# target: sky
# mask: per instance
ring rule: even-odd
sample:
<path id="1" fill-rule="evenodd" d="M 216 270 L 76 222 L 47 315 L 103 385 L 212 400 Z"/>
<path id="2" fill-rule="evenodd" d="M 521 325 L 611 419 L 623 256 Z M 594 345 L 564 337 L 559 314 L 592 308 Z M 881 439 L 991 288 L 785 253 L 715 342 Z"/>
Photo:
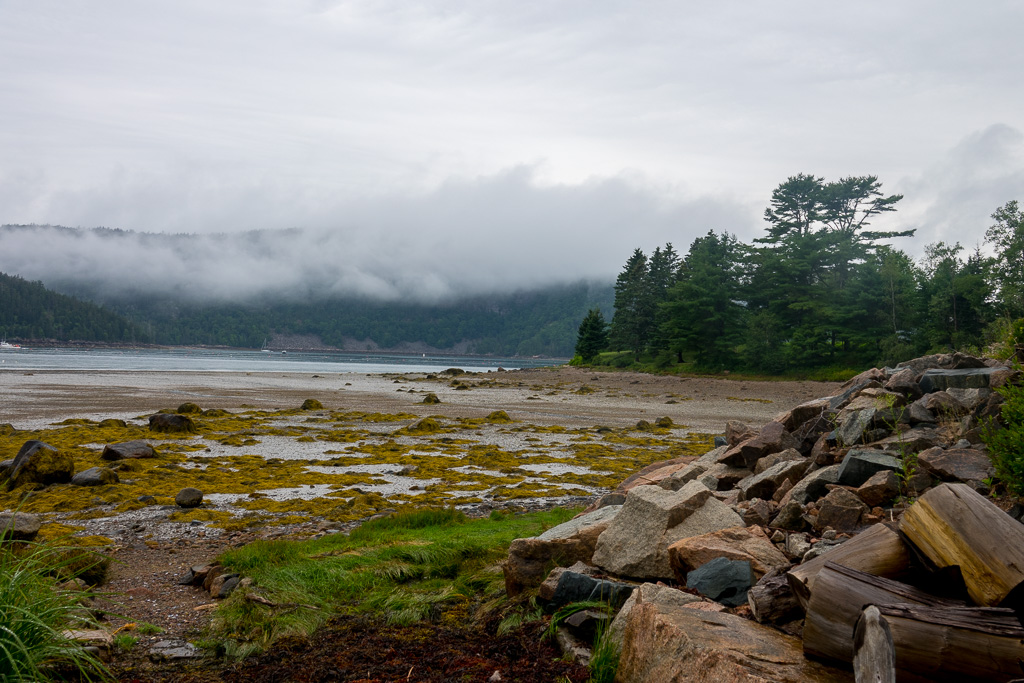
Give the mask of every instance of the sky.
<path id="1" fill-rule="evenodd" d="M 807 172 L 827 179 L 869 174 L 906 198 L 875 227 L 919 231 L 898 245 L 916 256 L 938 239 L 978 245 L 995 209 L 1012 199 L 1024 200 L 1024 59 L 1024 3 L 1014 1 L 710 2 L 643 0 L 446 1 L 194 0 L 0 1 L 0 222 L 197 235 L 197 248 L 226 247 L 218 255 L 190 260 L 138 237 L 116 256 L 162 263 L 136 276 L 149 282 L 190 278 L 202 288 L 233 290 L 298 281 L 314 270 L 342 291 L 389 297 L 431 297 L 590 278 L 614 279 L 631 252 L 671 242 L 682 252 L 707 230 L 730 231 L 746 242 L 760 235 L 771 191 L 789 176 Z M 110 246 L 18 232 L 0 236 L 0 270 L 30 277 L 104 267 Z M 271 247 L 249 245 L 252 230 L 283 230 Z"/>

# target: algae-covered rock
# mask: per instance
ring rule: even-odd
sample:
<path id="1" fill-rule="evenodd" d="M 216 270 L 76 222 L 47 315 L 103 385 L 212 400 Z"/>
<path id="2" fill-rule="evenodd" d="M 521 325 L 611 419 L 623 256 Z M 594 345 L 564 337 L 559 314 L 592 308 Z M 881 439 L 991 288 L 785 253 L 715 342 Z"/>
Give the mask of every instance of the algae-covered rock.
<path id="1" fill-rule="evenodd" d="M 119 478 L 116 472 L 109 468 L 103 467 L 93 467 L 75 474 L 71 481 L 72 484 L 78 486 L 98 486 L 119 483 Z"/>
<path id="2" fill-rule="evenodd" d="M 419 434 L 435 433 L 438 432 L 442 429 L 441 425 L 436 419 L 427 417 L 403 429 L 408 433 Z"/>
<path id="3" fill-rule="evenodd" d="M 194 433 L 196 429 L 194 421 L 186 415 L 162 413 L 158 413 L 149 417 L 149 428 L 151 431 L 164 433 Z"/>
<path id="4" fill-rule="evenodd" d="M 486 419 L 486 422 L 493 424 L 506 424 L 514 422 L 504 410 L 498 410 L 489 414 Z"/>
<path id="5" fill-rule="evenodd" d="M 41 528 L 41 521 L 38 515 L 27 513 L 0 513 L 0 540 L 33 541 Z"/>
<path id="6" fill-rule="evenodd" d="M 195 488 L 188 487 L 179 491 L 175 498 L 175 502 L 179 507 L 186 508 L 195 508 L 202 504 L 203 496 L 203 492 Z"/>
<path id="7" fill-rule="evenodd" d="M 429 393 L 423 398 L 422 403 L 425 404 L 437 404 L 442 403 L 438 396 L 434 393 Z"/>
<path id="8" fill-rule="evenodd" d="M 101 458 L 105 460 L 115 460 L 145 458 L 151 458 L 156 457 L 156 452 L 152 446 L 145 441 L 139 440 L 111 444 L 107 444 L 101 454 Z"/>
<path id="9" fill-rule="evenodd" d="M 46 485 L 70 482 L 74 472 L 74 462 L 70 455 L 61 452 L 52 445 L 36 440 L 28 440 L 19 450 L 9 471 L 8 490 L 27 484 L 37 484 Z"/>
<path id="10" fill-rule="evenodd" d="M 302 410 L 322 410 L 324 407 L 321 402 L 316 399 L 306 399 L 303 403 L 301 407 Z"/>
<path id="11" fill-rule="evenodd" d="M 13 435 L 17 431 L 12 424 L 8 423 L 0 423 L 0 436 L 8 436 Z"/>
<path id="12" fill-rule="evenodd" d="M 195 403 L 191 402 L 187 402 L 178 406 L 176 413 L 180 414 L 200 414 L 202 411 L 201 407 Z"/>
<path id="13" fill-rule="evenodd" d="M 673 428 L 674 424 L 673 420 L 669 416 L 664 416 L 657 419 L 654 425 L 659 428 L 668 429 Z"/>

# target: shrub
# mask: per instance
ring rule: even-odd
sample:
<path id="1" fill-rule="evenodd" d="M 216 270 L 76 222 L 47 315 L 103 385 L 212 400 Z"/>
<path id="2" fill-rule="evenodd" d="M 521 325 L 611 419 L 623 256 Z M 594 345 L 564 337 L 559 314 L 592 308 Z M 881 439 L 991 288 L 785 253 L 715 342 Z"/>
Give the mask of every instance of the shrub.
<path id="1" fill-rule="evenodd" d="M 1007 384 L 997 390 L 1004 398 L 1001 417 L 1002 428 L 990 421 L 984 428 L 983 437 L 988 446 L 989 452 L 998 477 L 1010 491 L 1019 496 L 1024 496 L 1024 386 L 1017 384 Z"/>

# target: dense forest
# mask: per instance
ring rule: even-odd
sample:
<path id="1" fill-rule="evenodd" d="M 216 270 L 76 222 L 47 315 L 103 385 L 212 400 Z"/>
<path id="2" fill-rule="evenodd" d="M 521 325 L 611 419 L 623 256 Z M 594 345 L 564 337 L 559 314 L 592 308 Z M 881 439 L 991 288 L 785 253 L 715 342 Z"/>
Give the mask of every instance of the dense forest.
<path id="1" fill-rule="evenodd" d="M 612 284 L 579 283 L 505 295 L 467 298 L 440 304 L 387 303 L 364 299 L 313 298 L 303 304 L 272 301 L 246 303 L 199 303 L 165 297 L 121 297 L 103 307 L 46 289 L 43 284 L 0 273 L 0 334 L 17 341 L 40 340 L 223 346 L 257 348 L 274 335 L 314 335 L 329 347 L 343 348 L 347 341 L 371 342 L 383 350 L 413 346 L 475 354 L 567 357 L 572 354 L 577 325 L 590 307 L 612 308 Z"/>
<path id="2" fill-rule="evenodd" d="M 0 336 L 17 340 L 42 339 L 117 342 L 130 342 L 136 339 L 138 331 L 133 324 L 123 317 L 95 304 L 49 290 L 40 282 L 30 282 L 20 277 L 0 273 Z"/>
<path id="3" fill-rule="evenodd" d="M 964 226 L 964 233 L 982 235 L 993 256 L 957 243 L 937 242 L 924 247 L 924 257 L 917 261 L 893 243 L 914 233 L 868 229 L 873 220 L 894 211 L 902 195 L 885 195 L 875 176 L 851 177 L 832 182 L 802 173 L 778 185 L 765 212 L 766 234 L 746 245 L 728 233 L 711 231 L 693 241 L 686 255 L 679 255 L 670 243 L 648 255 L 636 249 L 615 281 L 614 317 L 607 328 L 599 311 L 592 311 L 578 331 L 577 355 L 582 362 L 592 362 L 602 348 L 621 351 L 603 356 L 599 362 L 625 365 L 639 362 L 667 369 L 685 361 L 701 371 L 742 370 L 773 374 L 818 368 L 853 368 L 892 363 L 928 352 L 980 349 L 989 343 L 1011 339 L 1024 315 L 1024 213 L 1014 200 L 994 211 L 991 226 Z"/>

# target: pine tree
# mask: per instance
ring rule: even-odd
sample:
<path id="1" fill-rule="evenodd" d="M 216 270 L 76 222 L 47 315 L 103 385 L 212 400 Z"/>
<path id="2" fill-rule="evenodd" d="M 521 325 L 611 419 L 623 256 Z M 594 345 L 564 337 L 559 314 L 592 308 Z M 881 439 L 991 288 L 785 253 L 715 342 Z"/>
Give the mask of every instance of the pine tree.
<path id="1" fill-rule="evenodd" d="M 579 326 L 575 352 L 584 362 L 591 362 L 599 352 L 607 348 L 608 340 L 607 324 L 600 309 L 590 309 Z"/>
<path id="2" fill-rule="evenodd" d="M 637 360 L 646 346 L 653 323 L 654 309 L 649 291 L 648 268 L 648 260 L 645 254 L 637 247 L 627 262 L 623 270 L 617 278 L 615 286 L 615 311 L 611 324 L 609 339 L 611 345 L 617 348 L 631 350 Z"/>

